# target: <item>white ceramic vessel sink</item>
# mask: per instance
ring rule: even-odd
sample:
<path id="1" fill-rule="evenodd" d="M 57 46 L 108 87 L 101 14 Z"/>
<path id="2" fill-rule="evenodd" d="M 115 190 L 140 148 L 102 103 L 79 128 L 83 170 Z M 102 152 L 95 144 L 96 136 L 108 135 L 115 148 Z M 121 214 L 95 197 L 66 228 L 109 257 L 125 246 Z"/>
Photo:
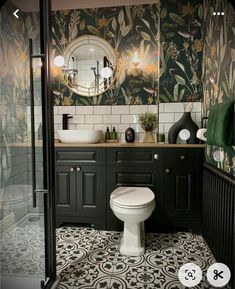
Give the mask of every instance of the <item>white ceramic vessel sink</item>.
<path id="1" fill-rule="evenodd" d="M 59 140 L 63 143 L 88 143 L 86 144 L 93 143 L 97 143 L 101 141 L 103 136 L 102 130 L 58 130 L 58 136 Z"/>

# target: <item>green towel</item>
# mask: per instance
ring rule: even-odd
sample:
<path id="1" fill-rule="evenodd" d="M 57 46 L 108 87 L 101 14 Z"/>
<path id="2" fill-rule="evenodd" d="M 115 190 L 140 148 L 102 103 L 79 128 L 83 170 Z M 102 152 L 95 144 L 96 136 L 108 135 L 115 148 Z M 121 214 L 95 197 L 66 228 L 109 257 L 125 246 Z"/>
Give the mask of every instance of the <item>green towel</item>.
<path id="1" fill-rule="evenodd" d="M 207 130 L 206 137 L 207 135 L 207 143 L 211 145 L 214 145 L 222 147 L 234 145 L 234 100 L 232 99 L 230 100 L 222 102 L 224 103 L 219 103 L 211 107 L 208 119 Z"/>

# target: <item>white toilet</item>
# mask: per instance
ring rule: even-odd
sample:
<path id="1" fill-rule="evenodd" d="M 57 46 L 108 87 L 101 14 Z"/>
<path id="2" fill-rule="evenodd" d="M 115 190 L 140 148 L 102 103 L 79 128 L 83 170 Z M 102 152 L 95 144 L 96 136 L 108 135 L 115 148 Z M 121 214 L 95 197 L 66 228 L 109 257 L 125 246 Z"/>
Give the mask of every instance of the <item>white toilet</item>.
<path id="1" fill-rule="evenodd" d="M 115 216 L 119 219 L 124 222 L 124 230 L 121 242 L 120 253 L 125 255 L 132 256 L 142 256 L 145 252 L 145 240 L 144 221 L 149 218 L 155 208 L 155 195 L 149 188 L 145 187 L 119 187 L 112 192 L 110 198 L 110 206 Z"/>

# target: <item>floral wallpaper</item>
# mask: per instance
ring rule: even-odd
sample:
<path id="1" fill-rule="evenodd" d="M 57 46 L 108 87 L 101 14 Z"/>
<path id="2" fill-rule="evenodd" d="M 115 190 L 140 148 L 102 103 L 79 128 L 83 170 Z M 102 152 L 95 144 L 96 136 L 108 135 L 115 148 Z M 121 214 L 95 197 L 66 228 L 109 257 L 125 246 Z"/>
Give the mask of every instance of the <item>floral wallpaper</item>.
<path id="1" fill-rule="evenodd" d="M 91 105 L 134 104 L 156 104 L 158 100 L 159 48 L 159 4 L 150 4 L 148 5 L 125 6 L 63 11 L 54 11 L 52 14 L 53 38 L 53 51 L 55 56 L 63 53 L 69 43 L 76 38 L 83 35 L 91 34 L 101 37 L 111 44 L 115 51 L 117 56 L 117 75 L 116 80 L 112 87 L 102 94 L 94 97 L 87 97 L 75 94 L 66 87 L 61 68 L 54 67 L 53 71 L 54 83 L 53 87 L 54 91 L 55 105 Z M 133 57 L 137 50 L 140 62 L 136 68 L 133 63 Z"/>
<path id="2" fill-rule="evenodd" d="M 203 76 L 204 98 L 203 104 L 204 116 L 207 116 L 211 106 L 217 103 L 220 103 L 231 98 L 235 98 L 235 10 L 229 2 L 225 0 L 205 0 L 203 9 L 204 11 L 204 40 L 205 42 L 203 60 Z M 206 161 L 211 164 L 223 170 L 227 173 L 231 174 L 235 177 L 235 146 L 221 148 L 216 146 L 206 145 Z M 219 152 L 224 156 L 222 161 L 217 162 L 214 158 L 217 152 Z M 224 11 L 225 16 L 213 16 L 213 11 Z"/>
<path id="3" fill-rule="evenodd" d="M 198 0 L 188 1 L 189 0 L 179 1 L 165 0 L 167 1 L 161 1 L 160 14 L 160 82 L 160 100 L 164 102 L 198 101 L 202 99 L 203 94 L 201 77 L 202 71 L 202 55 L 203 49 L 202 30 L 203 12 L 202 1 Z"/>
<path id="4" fill-rule="evenodd" d="M 22 13 L 20 22 L 15 16 L 9 17 L 9 11 L 14 11 L 14 7 L 8 2 L 0 9 L 0 52 L 1 66 L 0 81 L 1 85 L 0 98 L 0 145 L 1 149 L 0 154 L 0 189 L 7 185 L 8 182 L 11 175 L 12 165 L 12 158 L 10 144 L 17 142 L 25 142 L 28 136 L 27 134 L 26 111 L 27 105 L 30 105 L 29 88 L 29 43 L 28 39 L 30 34 L 31 38 L 36 39 L 39 33 L 39 29 L 38 25 L 39 21 L 39 17 L 35 14 L 24 14 Z"/>

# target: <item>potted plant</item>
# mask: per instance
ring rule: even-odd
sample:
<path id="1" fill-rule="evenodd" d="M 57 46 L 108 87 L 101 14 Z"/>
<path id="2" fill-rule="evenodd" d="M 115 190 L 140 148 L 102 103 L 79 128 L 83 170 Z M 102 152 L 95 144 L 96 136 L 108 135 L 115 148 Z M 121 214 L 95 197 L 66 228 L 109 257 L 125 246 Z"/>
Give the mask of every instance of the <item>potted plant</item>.
<path id="1" fill-rule="evenodd" d="M 145 137 L 143 141 L 144 142 L 150 143 L 155 142 L 154 138 L 152 134 L 153 129 L 156 127 L 157 123 L 157 114 L 155 113 L 150 112 L 146 112 L 139 115 L 139 121 L 142 127 L 145 131 L 146 132 Z"/>

